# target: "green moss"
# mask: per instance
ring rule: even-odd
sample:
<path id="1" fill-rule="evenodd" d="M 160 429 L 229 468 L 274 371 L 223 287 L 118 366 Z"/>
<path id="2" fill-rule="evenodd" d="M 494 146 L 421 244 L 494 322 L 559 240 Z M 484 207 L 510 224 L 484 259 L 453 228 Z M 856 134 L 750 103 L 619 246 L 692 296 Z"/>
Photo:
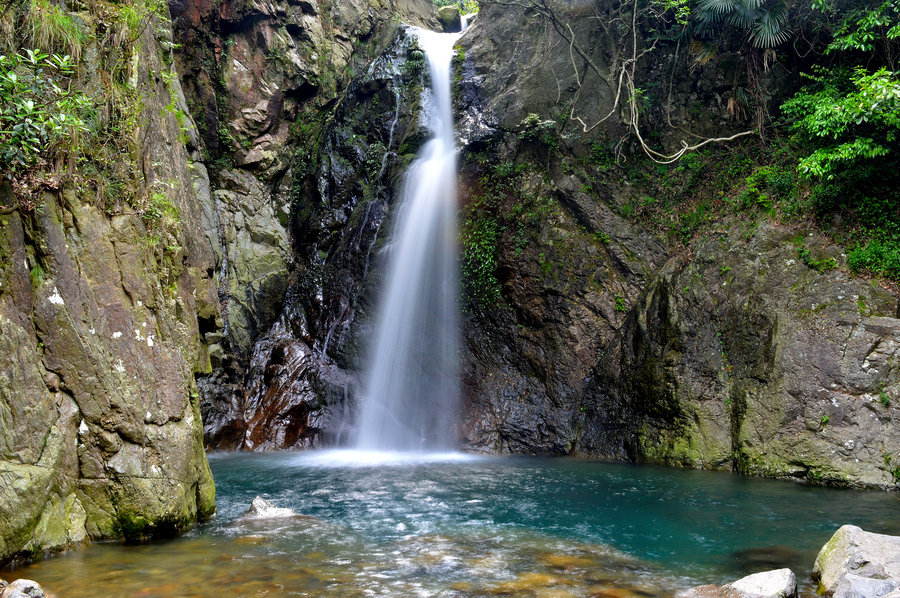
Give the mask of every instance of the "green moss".
<path id="1" fill-rule="evenodd" d="M 117 534 L 124 538 L 127 542 L 142 542 L 153 539 L 176 537 L 188 529 L 192 522 L 183 517 L 172 515 L 166 515 L 157 519 L 152 519 L 142 514 L 131 511 L 120 511 L 116 517 L 116 528 Z"/>

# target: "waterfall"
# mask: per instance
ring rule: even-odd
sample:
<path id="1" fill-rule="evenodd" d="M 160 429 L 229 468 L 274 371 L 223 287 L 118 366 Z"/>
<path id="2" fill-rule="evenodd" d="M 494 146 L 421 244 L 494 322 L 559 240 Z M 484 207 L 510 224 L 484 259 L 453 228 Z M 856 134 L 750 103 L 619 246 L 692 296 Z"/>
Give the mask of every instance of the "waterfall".
<path id="1" fill-rule="evenodd" d="M 429 97 L 431 137 L 405 175 L 396 218 L 393 227 L 384 289 L 376 317 L 375 335 L 358 418 L 357 448 L 362 450 L 427 451 L 453 448 L 455 441 L 455 423 L 459 391 L 459 380 L 457 359 L 459 326 L 458 301 L 456 150 L 453 130 L 450 87 L 453 46 L 459 36 L 414 29 L 429 65 L 432 83 Z"/>

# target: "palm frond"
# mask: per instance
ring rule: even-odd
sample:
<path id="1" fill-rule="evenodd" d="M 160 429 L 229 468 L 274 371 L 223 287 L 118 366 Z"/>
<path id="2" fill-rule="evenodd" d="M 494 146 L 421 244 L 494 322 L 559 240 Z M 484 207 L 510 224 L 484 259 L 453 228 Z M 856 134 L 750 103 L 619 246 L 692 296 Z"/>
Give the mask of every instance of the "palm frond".
<path id="1" fill-rule="evenodd" d="M 750 40 L 756 48 L 772 48 L 788 40 L 791 32 L 787 24 L 788 11 L 785 3 L 779 2 L 762 12 L 758 19 L 752 25 L 750 29 Z"/>
<path id="2" fill-rule="evenodd" d="M 744 10 L 749 11 L 761 9 L 766 2 L 766 0 L 737 0 L 736 4 L 740 5 Z"/>
<path id="3" fill-rule="evenodd" d="M 764 10 L 760 9 L 752 8 L 747 4 L 741 3 L 728 15 L 728 22 L 744 30 L 751 29 L 761 16 Z"/>
<path id="4" fill-rule="evenodd" d="M 714 43 L 695 39 L 691 41 L 689 48 L 689 54 L 692 59 L 692 67 L 702 65 L 707 63 L 718 53 L 718 45 Z"/>
<path id="5" fill-rule="evenodd" d="M 735 10 L 736 6 L 741 0 L 699 0 L 697 7 L 697 13 L 701 20 L 718 22 L 726 15 Z"/>

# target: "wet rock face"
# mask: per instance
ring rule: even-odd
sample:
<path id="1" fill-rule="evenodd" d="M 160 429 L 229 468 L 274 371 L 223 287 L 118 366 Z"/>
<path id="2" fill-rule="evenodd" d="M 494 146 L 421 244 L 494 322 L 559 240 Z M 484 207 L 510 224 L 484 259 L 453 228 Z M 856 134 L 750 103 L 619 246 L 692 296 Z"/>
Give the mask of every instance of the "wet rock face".
<path id="1" fill-rule="evenodd" d="M 229 382 L 220 374 L 214 374 L 204 413 L 208 439 L 213 446 L 258 450 L 308 447 L 345 438 L 351 423 L 351 403 L 356 390 L 361 348 L 373 300 L 370 295 L 372 283 L 380 277 L 380 250 L 386 240 L 386 223 L 400 175 L 424 137 L 418 106 L 426 68 L 420 56 L 410 63 L 415 43 L 404 29 L 398 29 L 392 42 L 347 89 L 342 101 L 333 108 L 331 123 L 323 129 L 305 173 L 295 176 L 290 219 L 294 266 L 285 281 L 284 301 L 263 311 L 275 317 L 268 329 L 257 328 L 246 369 L 232 371 L 242 382 L 231 394 L 221 391 Z"/>
<path id="2" fill-rule="evenodd" d="M 464 379 L 467 405 L 463 413 L 462 436 L 465 447 L 485 451 L 583 455 L 700 467 L 736 469 L 745 473 L 801 479 L 814 483 L 894 487 L 899 429 L 895 418 L 900 384 L 897 367 L 898 301 L 892 293 L 849 275 L 839 250 L 816 236 L 803 241 L 835 258 L 839 268 L 821 273 L 803 263 L 796 249 L 798 233 L 763 223 L 756 231 L 726 222 L 724 232 L 693 242 L 687 255 L 672 256 L 666 242 L 618 215 L 623 197 L 641 193 L 628 182 L 597 186 L 603 172 L 592 166 L 572 168 L 592 143 L 608 143 L 623 132 L 615 114 L 589 134 L 558 119 L 559 106 L 570 106 L 577 85 L 566 43 L 555 46 L 536 15 L 487 6 L 461 41 L 466 56 L 459 69 L 459 126 L 468 148 L 462 159 L 463 236 L 477 251 L 463 257 L 464 286 L 469 284 L 464 331 Z M 580 114 L 604 115 L 611 110 L 610 87 L 593 74 L 581 80 Z M 608 41 L 584 20 L 572 23 L 578 39 L 591 39 L 598 64 Z M 677 80 L 699 79 L 694 93 L 715 94 L 717 80 L 702 73 L 685 74 Z M 495 291 L 485 290 L 482 266 L 492 271 Z M 641 76 L 650 76 L 662 67 L 649 63 Z M 565 127 L 558 137 L 541 132 Z M 477 252 L 488 246 L 491 260 Z M 675 93 L 673 105 L 687 100 Z"/>
<path id="3" fill-rule="evenodd" d="M 900 323 L 896 318 L 898 300 L 892 294 L 854 278 L 840 269 L 819 273 L 797 259 L 795 233 L 765 224 L 750 233 L 739 229 L 700 241 L 694 248 L 696 258 L 685 264 L 670 262 L 646 288 L 601 364 L 592 394 L 591 409 L 601 410 L 616 404 L 623 422 L 634 417 L 625 448 L 637 458 L 691 466 L 736 468 L 744 473 L 805 479 L 810 482 L 891 487 L 895 482 L 890 464 L 900 438 L 894 415 L 895 405 L 883 398 L 898 387 L 897 352 Z M 816 245 L 825 241 L 807 236 L 806 243 Z M 590 426 L 584 438 L 590 443 Z"/>
<path id="4" fill-rule="evenodd" d="M 572 31 L 589 46 L 602 72 L 576 75 L 568 49 L 535 14 L 488 5 L 461 41 L 455 76 L 459 136 L 465 148 L 461 161 L 464 297 L 462 445 L 476 451 L 545 454 L 569 454 L 716 468 L 829 483 L 889 487 L 895 483 L 898 386 L 896 296 L 849 276 L 839 252 L 819 238 L 808 239 L 834 254 L 838 269 L 820 273 L 799 261 L 791 233 L 769 224 L 752 231 L 728 222 L 729 232 L 696 241 L 674 258 L 669 243 L 623 215 L 622 204 L 642 191 L 628 181 L 600 185 L 603 165 L 584 160 L 597 147 L 611 147 L 627 128 L 614 108 L 615 71 L 603 71 L 616 49 L 614 34 L 593 29 L 596 19 L 575 19 Z M 202 9 L 228 43 L 216 48 L 225 101 L 216 103 L 215 143 L 223 126 L 238 143 L 231 166 L 216 171 L 210 196 L 217 200 L 228 336 L 217 330 L 206 334 L 215 373 L 200 381 L 207 437 L 212 446 L 253 449 L 307 447 L 348 437 L 361 360 L 381 271 L 379 265 L 398 178 L 424 137 L 418 118 L 421 58 L 398 41 L 364 69 L 339 49 L 328 69 L 309 62 L 318 44 L 313 19 L 326 31 L 347 51 L 346 40 L 386 37 L 386 28 L 341 29 L 363 12 L 319 6 Z M 726 122 L 721 99 L 729 84 L 713 66 L 694 69 L 680 57 L 670 114 L 649 110 L 647 128 L 667 122 L 699 132 L 737 130 L 741 123 Z M 286 154 L 293 131 L 317 122 L 309 107 L 330 110 L 329 124 L 315 130 L 294 162 Z M 661 60 L 640 66 L 648 81 L 670 76 L 666 52 Z M 356 65 L 359 77 L 329 81 L 336 65 Z M 271 32 L 280 19 L 293 19 L 288 41 Z M 274 48 L 294 49 L 301 62 L 280 62 Z M 680 133 L 661 128 L 660 144 L 677 145 Z M 687 108 L 698 103 L 712 107 L 701 119 Z M 465 254 L 472 245 L 488 249 L 482 254 Z M 266 70 L 254 52 L 270 57 Z M 196 89 L 197 102 L 212 92 Z"/>
<path id="5" fill-rule="evenodd" d="M 321 236 L 340 237 L 360 198 L 323 196 L 316 180 L 325 122 L 333 116 L 355 73 L 362 73 L 390 43 L 398 21 L 437 26 L 432 4 L 426 0 L 283 1 L 265 4 L 236 1 L 212 3 L 201 0 L 188 0 L 171 4 L 176 33 L 181 44 L 176 57 L 191 112 L 197 122 L 211 181 L 208 192 L 215 209 L 211 220 L 217 241 L 217 267 L 224 322 L 205 334 L 214 372 L 197 380 L 202 396 L 206 437 L 211 447 L 236 448 L 243 446 L 272 447 L 300 446 L 315 436 L 306 416 L 328 393 L 317 399 L 304 396 L 297 405 L 259 405 L 262 398 L 279 392 L 263 388 L 266 357 L 276 344 L 271 336 L 284 309 L 306 322 L 307 304 L 295 308 L 284 301 L 292 283 L 315 295 L 322 268 L 339 259 L 360 261 L 359 255 L 319 257 Z M 334 165 L 322 178 L 341 185 L 360 162 L 349 140 L 327 141 L 336 148 Z M 304 298 L 306 304 L 326 301 L 330 319 L 348 320 L 346 294 Z M 370 208 L 361 226 L 371 234 L 380 224 L 381 211 Z M 302 335 L 303 343 L 325 342 L 317 327 Z M 312 366 L 289 371 L 308 372 L 316 380 L 322 378 Z M 272 439 L 263 438 L 262 425 L 273 425 Z M 354 231 L 354 248 L 367 238 Z M 307 325 L 298 321 L 277 330 L 287 330 Z M 338 151 L 351 149 L 339 164 Z M 360 273 L 355 273 L 351 285 L 359 286 Z M 386 107 L 392 102 L 390 95 L 380 98 Z M 385 111 L 372 108 L 371 116 Z M 320 324 L 312 315 L 311 326 Z M 335 383 L 344 386 L 343 375 Z"/>
<path id="6" fill-rule="evenodd" d="M 201 336 L 201 322 L 219 317 L 211 276 L 216 262 L 202 222 L 208 206 L 193 187 L 202 185 L 205 172 L 192 168 L 187 146 L 196 132 L 164 108 L 180 96 L 177 79 L 169 89 L 156 85 L 150 73 L 164 71 L 159 44 L 149 32 L 139 41 L 144 52 L 135 68 L 138 91 L 144 99 L 141 131 L 132 133 L 144 142 L 138 147 L 147 192 L 161 189 L 181 217 L 155 249 L 144 221 L 129 212 L 111 216 L 96 206 L 96 199 L 70 189 L 44 194 L 36 211 L 0 217 L 0 480 L 0 564 L 13 557 L 32 558 L 79 545 L 90 539 L 170 535 L 184 530 L 215 510 L 213 482 L 203 450 L 198 397 L 192 374 L 210 368 Z"/>

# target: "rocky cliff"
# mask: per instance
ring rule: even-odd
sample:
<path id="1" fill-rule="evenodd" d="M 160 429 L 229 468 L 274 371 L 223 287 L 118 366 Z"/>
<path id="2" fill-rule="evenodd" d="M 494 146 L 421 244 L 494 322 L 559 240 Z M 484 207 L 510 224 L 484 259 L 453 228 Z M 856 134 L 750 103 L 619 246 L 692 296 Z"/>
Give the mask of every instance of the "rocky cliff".
<path id="1" fill-rule="evenodd" d="M 802 223 L 761 209 L 736 213 L 728 196 L 747 198 L 743 177 L 754 176 L 752 138 L 735 137 L 732 160 L 720 152 L 718 188 L 704 180 L 705 161 L 660 166 L 642 157 L 641 139 L 660 152 L 677 150 L 691 134 L 730 136 L 752 129 L 751 115 L 735 113 L 733 78 L 740 54 L 724 51 L 714 60 L 696 63 L 676 41 L 628 46 L 621 27 L 602 26 L 622 18 L 614 6 L 560 8 L 551 18 L 540 11 L 486 4 L 460 43 L 456 66 L 458 128 L 462 145 L 465 408 L 460 429 L 469 450 L 536 454 L 568 454 L 714 468 L 842 485 L 894 487 L 898 441 L 897 296 L 890 290 L 850 274 L 840 249 Z M 281 316 L 253 350 L 243 402 L 224 410 L 232 423 L 210 427 L 211 438 L 226 438 L 222 430 L 238 430 L 224 446 L 283 448 L 338 442 L 352 421 L 356 378 L 380 271 L 377 258 L 399 173 L 422 138 L 414 125 L 417 99 L 416 53 L 397 42 L 350 85 L 315 143 L 317 162 L 308 170 L 292 208 L 295 259 Z M 639 68 L 627 74 L 646 88 L 638 128 L 632 124 L 628 90 L 618 93 L 623 70 L 637 54 Z M 663 208 L 651 194 L 665 186 L 696 186 L 683 205 Z M 790 84 L 772 73 L 772 89 Z"/>
<path id="2" fill-rule="evenodd" d="M 177 533 L 214 510 L 214 492 L 202 445 L 259 450 L 339 443 L 350 426 L 396 191 L 424 135 L 422 115 L 429 109 L 423 56 L 404 23 L 437 27 L 431 2 L 378 0 L 273 2 L 185 0 L 147 12 L 134 38 L 115 34 L 113 17 L 94 6 L 77 17 L 96 36 L 85 44 L 77 84 L 108 101 L 97 113 L 115 125 L 115 143 L 103 144 L 75 175 L 41 179 L 31 200 L 22 203 L 7 185 L 0 189 L 0 479 L 0 561 L 61 549 L 94 538 L 140 538 Z M 464 400 L 460 434 L 464 447 L 483 452 L 578 455 L 724 469 L 814 482 L 893 488 L 900 476 L 898 301 L 893 289 L 850 274 L 840 249 L 820 232 L 773 209 L 768 194 L 785 185 L 756 167 L 746 134 L 721 149 L 668 165 L 643 159 L 642 145 L 664 154 L 705 135 L 736 136 L 754 128 L 733 84 L 743 56 L 731 50 L 697 62 L 673 36 L 653 44 L 617 4 L 573 5 L 555 11 L 486 4 L 459 44 L 454 78 L 461 147 Z"/>
<path id="3" fill-rule="evenodd" d="M 309 445 L 317 436 L 324 403 L 342 403 L 352 376 L 334 363 L 335 347 L 345 344 L 334 331 L 351 319 L 351 304 L 359 302 L 374 245 L 397 174 L 397 147 L 409 133 L 412 112 L 399 99 L 418 96 L 400 88 L 400 65 L 411 51 L 399 24 L 437 25 L 432 4 L 424 0 L 405 2 L 310 2 L 275 4 L 189 2 L 172 7 L 179 38 L 186 40 L 177 58 L 185 83 L 189 105 L 199 126 L 212 176 L 211 194 L 216 207 L 221 273 L 219 292 L 224 312 L 224 327 L 207 335 L 214 372 L 198 381 L 204 398 L 203 417 L 210 446 L 217 448 L 283 448 Z"/>
<path id="4" fill-rule="evenodd" d="M 465 49 L 459 106 L 462 133 L 469 141 L 462 177 L 468 184 L 463 235 L 470 312 L 465 329 L 467 401 L 464 432 L 469 447 L 487 451 L 568 454 L 724 469 L 814 482 L 891 488 L 897 484 L 898 423 L 898 299 L 888 287 L 850 275 L 842 250 L 804 225 L 761 210 L 726 210 L 730 193 L 745 202 L 749 192 L 738 186 L 704 187 L 682 206 L 661 206 L 653 191 L 686 183 L 679 177 L 692 163 L 673 168 L 642 159 L 629 107 L 615 104 L 617 54 L 608 43 L 610 32 L 560 8 L 552 20 L 530 11 L 513 11 L 487 6 L 461 43 Z M 727 109 L 729 55 L 697 67 L 669 43 L 648 54 L 634 76 L 645 87 L 661 80 L 671 82 L 642 113 L 657 150 L 676 149 L 688 131 L 729 136 L 743 126 Z M 732 182 L 744 152 L 739 147 L 729 156 Z M 574 59 L 567 38 L 592 52 Z M 590 70 L 587 63 L 609 67 Z"/>
<path id="5" fill-rule="evenodd" d="M 209 359 L 200 335 L 204 322 L 214 323 L 218 316 L 214 254 L 202 226 L 202 215 L 211 209 L 193 189 L 205 183 L 205 171 L 191 159 L 197 137 L 190 122 L 178 116 L 184 104 L 177 78 L 169 75 L 171 32 L 164 19 L 152 15 L 134 45 L 134 55 L 124 58 L 130 77 L 123 87 L 142 98 L 132 113 L 134 129 L 121 136 L 108 136 L 108 146 L 125 148 L 115 159 L 136 185 L 127 205 L 124 186 L 103 187 L 120 179 L 101 169 L 117 167 L 84 159 L 86 163 L 35 188 L 33 207 L 4 187 L 3 204 L 8 208 L 0 220 L 0 477 L 0 563 L 15 556 L 32 557 L 99 538 L 122 537 L 135 539 L 179 533 L 215 511 L 213 480 L 204 454 L 199 399 L 194 373 L 210 370 Z M 104 88 L 103 66 L 117 48 L 102 45 L 99 32 L 96 44 L 84 46 L 80 83 L 93 94 Z M 84 30 L 100 31 L 102 14 L 81 14 Z"/>

